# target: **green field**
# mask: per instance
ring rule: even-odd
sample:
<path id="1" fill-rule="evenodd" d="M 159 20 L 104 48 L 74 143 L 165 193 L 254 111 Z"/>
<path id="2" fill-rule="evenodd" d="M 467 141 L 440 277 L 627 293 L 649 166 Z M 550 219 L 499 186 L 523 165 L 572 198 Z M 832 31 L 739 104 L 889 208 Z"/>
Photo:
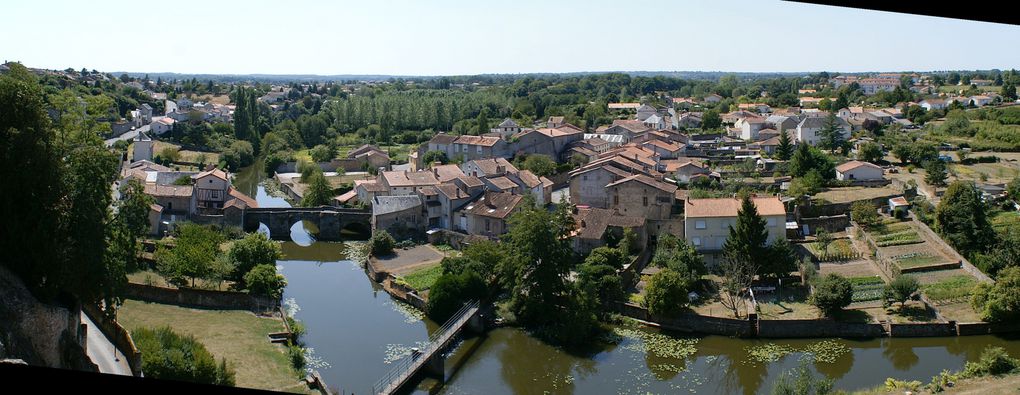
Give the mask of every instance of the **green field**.
<path id="1" fill-rule="evenodd" d="M 973 276 L 967 275 L 956 275 L 931 284 L 923 285 L 921 289 L 926 296 L 933 302 L 939 304 L 946 304 L 956 302 L 967 301 L 973 292 L 978 282 Z"/>
<path id="2" fill-rule="evenodd" d="M 217 359 L 225 358 L 236 371 L 236 386 L 242 387 L 291 392 L 308 393 L 307 387 L 298 379 L 298 375 L 291 366 L 283 346 L 269 342 L 267 334 L 285 330 L 280 319 L 259 317 L 249 311 L 192 309 L 171 305 L 126 300 L 118 312 L 118 321 L 129 331 L 142 327 L 169 326 L 179 333 L 194 335 Z"/>
<path id="3" fill-rule="evenodd" d="M 894 262 L 902 269 L 907 269 L 927 266 L 940 263 L 944 263 L 940 257 L 928 254 L 922 254 L 920 253 L 916 255 L 894 258 Z"/>

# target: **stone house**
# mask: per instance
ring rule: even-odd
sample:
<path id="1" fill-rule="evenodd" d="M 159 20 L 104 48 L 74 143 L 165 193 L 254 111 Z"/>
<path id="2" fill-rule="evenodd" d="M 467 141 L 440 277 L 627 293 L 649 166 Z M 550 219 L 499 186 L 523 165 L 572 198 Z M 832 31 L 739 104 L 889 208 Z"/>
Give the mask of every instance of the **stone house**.
<path id="1" fill-rule="evenodd" d="M 507 232 L 508 228 L 506 220 L 512 214 L 520 211 L 524 196 L 500 192 L 486 191 L 486 192 L 457 211 L 458 223 L 455 224 L 455 228 L 471 235 L 479 235 L 494 239 Z"/>
<path id="2" fill-rule="evenodd" d="M 735 224 L 741 205 L 741 199 L 735 197 L 731 198 L 687 199 L 684 210 L 685 222 L 684 231 L 685 239 L 691 242 L 697 250 L 718 259 L 729 233 L 729 228 Z M 786 209 L 777 195 L 768 197 L 753 197 L 752 200 L 755 205 L 760 216 L 766 220 L 766 226 L 769 235 L 768 240 L 768 245 L 780 238 L 785 238 Z"/>
<path id="3" fill-rule="evenodd" d="M 643 174 L 636 174 L 618 180 L 605 185 L 605 192 L 610 198 L 609 208 L 614 209 L 622 215 L 638 216 L 651 220 L 668 220 L 672 214 L 677 186 L 662 182 Z"/>
<path id="4" fill-rule="evenodd" d="M 637 244 L 643 246 L 647 244 L 647 235 L 645 223 L 645 218 L 638 216 L 627 216 L 621 215 L 614 210 L 594 208 L 578 208 L 573 215 L 577 224 L 573 239 L 573 250 L 580 255 L 586 255 L 596 248 L 606 245 L 610 238 L 621 240 L 625 229 L 630 229 L 637 237 Z"/>
<path id="5" fill-rule="evenodd" d="M 406 195 L 402 196 L 376 196 L 372 203 L 372 230 L 385 230 L 392 234 L 403 235 L 423 232 L 427 224 L 425 220 L 422 199 L 417 195 Z"/>

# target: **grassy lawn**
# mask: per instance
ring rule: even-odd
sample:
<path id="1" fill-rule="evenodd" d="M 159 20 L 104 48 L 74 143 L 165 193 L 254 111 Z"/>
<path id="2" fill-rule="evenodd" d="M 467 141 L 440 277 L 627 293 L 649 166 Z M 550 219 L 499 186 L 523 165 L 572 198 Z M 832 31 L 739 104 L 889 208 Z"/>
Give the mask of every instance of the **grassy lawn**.
<path id="1" fill-rule="evenodd" d="M 421 267 L 414 270 L 405 275 L 400 277 L 400 279 L 412 288 L 419 291 L 422 291 L 430 288 L 443 273 L 443 269 L 440 263 L 436 263 L 431 265 Z"/>
<path id="2" fill-rule="evenodd" d="M 214 152 L 204 152 L 185 150 L 180 150 L 180 160 L 186 162 L 197 162 L 198 156 L 204 154 L 205 156 L 204 163 L 219 163 L 219 154 Z M 180 149 L 179 145 L 174 144 L 162 141 L 156 141 L 153 147 L 153 151 L 154 155 L 159 155 L 162 150 L 166 148 L 171 147 Z"/>
<path id="3" fill-rule="evenodd" d="M 1015 230 L 1020 226 L 1020 212 L 1012 211 L 995 211 L 991 216 L 990 220 L 996 232 L 1002 234 Z"/>
<path id="4" fill-rule="evenodd" d="M 963 323 L 978 322 L 983 322 L 979 313 L 974 311 L 968 300 L 954 303 L 937 305 L 937 308 L 942 316 L 948 320 L 952 320 Z"/>
<path id="5" fill-rule="evenodd" d="M 834 203 L 845 203 L 863 200 L 870 200 L 878 197 L 898 194 L 897 190 L 890 186 L 873 188 L 863 187 L 852 187 L 832 188 L 814 195 L 815 199 L 819 199 Z"/>
<path id="6" fill-rule="evenodd" d="M 954 164 L 950 165 L 949 169 L 951 173 L 955 173 L 957 179 L 970 180 L 977 182 L 1004 183 L 1008 182 L 1020 173 L 1016 167 L 1013 165 L 1001 163 L 975 163 L 970 165 Z M 986 153 L 976 153 L 972 156 L 981 156 Z M 985 181 L 981 180 L 983 174 Z"/>
<path id="7" fill-rule="evenodd" d="M 970 276 L 969 273 L 962 269 L 952 269 L 950 270 L 938 270 L 918 272 L 908 273 L 907 275 L 917 278 L 922 286 L 937 283 L 947 279 L 959 276 Z"/>
<path id="8" fill-rule="evenodd" d="M 176 287 L 166 282 L 165 278 L 153 270 L 140 270 L 127 275 L 129 282 L 139 284 L 152 285 L 156 286 L 176 288 Z M 195 283 L 195 288 L 204 289 L 210 289 L 227 290 L 232 282 L 226 281 L 219 283 L 196 278 Z"/>
<path id="9" fill-rule="evenodd" d="M 283 325 L 279 319 L 259 317 L 249 311 L 227 310 L 208 310 L 185 308 L 177 306 L 144 302 L 126 299 L 118 314 L 118 321 L 128 330 L 144 327 L 171 326 L 176 332 L 194 335 L 217 359 L 224 358 L 236 369 L 236 383 L 238 387 L 303 392 L 308 392 L 306 387 L 300 385 L 298 375 L 291 366 L 283 346 L 270 343 L 267 337 L 268 333 L 283 331 Z"/>
<path id="10" fill-rule="evenodd" d="M 779 320 L 786 319 L 811 319 L 818 318 L 820 314 L 819 310 L 808 302 L 810 291 L 808 287 L 797 284 L 798 285 L 787 285 L 773 293 L 765 294 L 758 296 L 759 319 Z"/>

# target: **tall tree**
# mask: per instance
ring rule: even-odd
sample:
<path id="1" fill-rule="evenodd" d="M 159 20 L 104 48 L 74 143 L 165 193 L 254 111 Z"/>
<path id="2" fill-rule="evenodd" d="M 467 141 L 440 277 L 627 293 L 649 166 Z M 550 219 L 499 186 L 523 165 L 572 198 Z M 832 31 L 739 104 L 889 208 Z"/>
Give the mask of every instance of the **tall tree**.
<path id="1" fill-rule="evenodd" d="M 779 144 L 776 149 L 776 157 L 781 160 L 789 160 L 793 153 L 793 146 L 791 140 L 787 131 L 780 132 Z"/>
<path id="2" fill-rule="evenodd" d="M 768 248 L 766 244 L 768 240 L 767 221 L 759 215 L 756 206 L 749 195 L 744 195 L 741 199 L 741 207 L 738 213 L 736 224 L 729 227 L 729 234 L 723 246 L 724 258 L 721 266 L 724 278 L 723 285 L 723 304 L 732 310 L 735 316 L 739 316 L 739 312 L 744 302 L 744 293 L 770 256 Z"/>
<path id="3" fill-rule="evenodd" d="M 973 182 L 955 181 L 947 189 L 935 210 L 935 227 L 945 239 L 965 256 L 972 256 L 976 253 L 984 251 L 990 246 L 994 244 L 995 236 L 994 231 L 988 219 L 985 205 L 981 198 L 981 194 Z"/>
<path id="4" fill-rule="evenodd" d="M 930 185 L 936 187 L 941 187 L 946 185 L 947 176 L 946 171 L 946 163 L 940 159 L 927 161 L 925 168 L 925 182 Z"/>
<path id="5" fill-rule="evenodd" d="M 315 207 L 329 204 L 334 195 L 330 184 L 320 170 L 309 177 L 308 187 L 301 201 L 301 206 L 308 207 Z"/>
<path id="6" fill-rule="evenodd" d="M 846 140 L 843 135 L 843 128 L 841 124 L 841 119 L 838 118 L 835 112 L 830 112 L 825 118 L 822 128 L 818 132 L 820 137 L 819 144 L 821 148 L 833 150 L 840 149 L 844 147 Z"/>

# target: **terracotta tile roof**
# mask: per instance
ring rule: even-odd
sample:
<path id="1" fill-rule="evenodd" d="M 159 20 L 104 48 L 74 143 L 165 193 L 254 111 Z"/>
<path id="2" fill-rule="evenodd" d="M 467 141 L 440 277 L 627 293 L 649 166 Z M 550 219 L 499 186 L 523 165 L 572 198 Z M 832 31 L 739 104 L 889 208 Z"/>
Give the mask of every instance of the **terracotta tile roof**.
<path id="1" fill-rule="evenodd" d="M 503 158 L 490 158 L 486 159 L 478 159 L 467 162 L 473 164 L 481 171 L 484 176 L 492 176 L 501 174 L 497 171 L 497 167 L 502 166 L 504 172 L 516 173 L 518 170 L 512 163 Z"/>
<path id="2" fill-rule="evenodd" d="M 455 164 L 448 164 L 446 165 L 441 165 L 432 167 L 433 173 L 439 182 L 443 182 L 450 181 L 458 177 L 467 175 Z"/>
<path id="3" fill-rule="evenodd" d="M 470 195 L 461 189 L 456 185 L 452 183 L 445 183 L 437 186 L 435 188 L 438 192 L 446 197 L 451 200 L 462 199 L 470 197 Z"/>
<path id="4" fill-rule="evenodd" d="M 517 183 L 504 176 L 499 177 L 489 178 L 485 180 L 490 183 L 500 190 L 506 191 L 518 187 Z"/>
<path id="5" fill-rule="evenodd" d="M 578 227 L 574 234 L 577 238 L 595 240 L 602 239 L 606 231 L 610 226 L 626 228 L 637 228 L 645 225 L 645 218 L 619 215 L 615 210 L 602 209 L 598 208 L 579 208 L 577 213 L 574 217 Z"/>
<path id="6" fill-rule="evenodd" d="M 883 169 L 881 167 L 868 162 L 858 161 L 854 160 L 841 164 L 835 168 L 835 170 L 842 173 L 848 171 L 861 167 L 868 167 L 881 170 Z"/>
<path id="7" fill-rule="evenodd" d="M 667 193 L 674 194 L 678 187 L 677 185 L 668 184 L 654 179 L 644 174 L 636 174 L 616 181 L 607 185 L 606 188 L 609 188 L 631 182 L 639 182 L 655 188 Z"/>
<path id="8" fill-rule="evenodd" d="M 189 185 L 185 186 L 177 185 L 162 185 L 146 184 L 144 187 L 144 193 L 148 195 L 159 197 L 190 197 L 193 193 L 193 186 Z"/>
<path id="9" fill-rule="evenodd" d="M 632 132 L 637 133 L 646 131 L 652 129 L 641 121 L 635 120 L 614 120 L 611 126 L 618 126 L 626 129 Z"/>
<path id="10" fill-rule="evenodd" d="M 355 189 L 360 186 L 361 187 L 368 192 L 387 192 L 388 188 L 384 185 L 375 180 L 354 180 Z"/>
<path id="11" fill-rule="evenodd" d="M 507 193 L 487 191 L 476 200 L 466 205 L 462 210 L 466 214 L 476 215 L 486 217 L 502 219 L 508 217 L 522 202 L 524 196 Z"/>
<path id="12" fill-rule="evenodd" d="M 718 217 L 736 217 L 741 207 L 741 199 L 737 198 L 711 198 L 707 199 L 688 199 L 685 204 L 685 216 L 689 218 Z M 774 197 L 756 197 L 752 198 L 760 216 L 777 216 L 786 214 L 785 207 L 779 198 Z"/>
<path id="13" fill-rule="evenodd" d="M 224 171 L 217 168 L 213 168 L 213 169 L 201 172 L 192 176 L 192 179 L 200 179 L 210 175 L 223 180 L 228 180 L 228 174 Z"/>
<path id="14" fill-rule="evenodd" d="M 385 171 L 380 173 L 387 186 L 394 187 L 413 187 L 439 184 L 439 181 L 433 172 L 429 171 L 420 171 L 416 172 L 402 171 Z"/>
<path id="15" fill-rule="evenodd" d="M 664 142 L 660 140 L 649 140 L 641 144 L 644 145 L 652 145 L 666 150 L 672 152 L 676 152 L 681 150 L 683 148 L 676 144 Z"/>
<path id="16" fill-rule="evenodd" d="M 642 104 L 635 102 L 631 102 L 627 103 L 608 103 L 608 109 L 635 109 L 639 108 Z M 673 100 L 676 101 L 676 99 Z"/>
<path id="17" fill-rule="evenodd" d="M 485 146 L 492 147 L 501 140 L 499 137 L 473 136 L 467 135 L 463 135 L 456 138 L 455 143 L 458 144 L 472 145 Z"/>
<path id="18" fill-rule="evenodd" d="M 458 136 L 448 134 L 444 133 L 439 133 L 434 136 L 430 139 L 429 143 L 433 144 L 448 145 L 453 143 L 457 140 Z"/>
<path id="19" fill-rule="evenodd" d="M 461 181 L 465 186 L 470 187 L 481 187 L 485 185 L 479 178 L 472 176 L 465 175 L 456 179 Z"/>
<path id="20" fill-rule="evenodd" d="M 351 189 L 351 190 L 339 196 L 334 198 L 337 202 L 342 203 L 346 203 L 353 199 L 357 196 L 357 192 L 355 189 Z"/>
<path id="21" fill-rule="evenodd" d="M 235 199 L 236 199 L 243 203 L 249 208 L 257 208 L 258 204 L 256 200 L 250 197 L 236 189 L 232 187 L 229 187 L 228 194 Z"/>
<path id="22" fill-rule="evenodd" d="M 692 159 L 687 159 L 685 160 L 672 160 L 662 161 L 662 163 L 665 167 L 665 171 L 670 173 L 675 172 L 680 169 L 691 166 L 708 171 L 707 168 L 701 161 Z"/>

